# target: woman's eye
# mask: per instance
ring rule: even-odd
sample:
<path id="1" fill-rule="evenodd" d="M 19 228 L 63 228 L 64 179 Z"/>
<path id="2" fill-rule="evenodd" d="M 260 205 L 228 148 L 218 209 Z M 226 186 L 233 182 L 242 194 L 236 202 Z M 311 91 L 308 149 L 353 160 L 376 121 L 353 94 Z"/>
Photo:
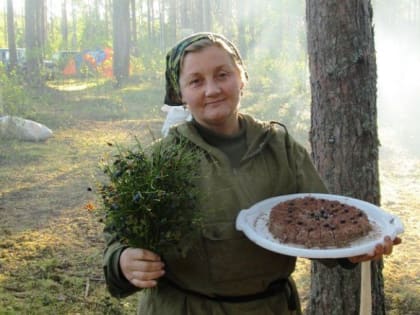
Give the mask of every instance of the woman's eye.
<path id="1" fill-rule="evenodd" d="M 194 86 L 198 85 L 200 83 L 200 79 L 194 79 L 190 81 L 189 84 L 189 85 Z"/>
<path id="2" fill-rule="evenodd" d="M 227 77 L 229 73 L 227 72 L 220 72 L 218 75 L 218 77 L 223 79 L 223 78 Z"/>

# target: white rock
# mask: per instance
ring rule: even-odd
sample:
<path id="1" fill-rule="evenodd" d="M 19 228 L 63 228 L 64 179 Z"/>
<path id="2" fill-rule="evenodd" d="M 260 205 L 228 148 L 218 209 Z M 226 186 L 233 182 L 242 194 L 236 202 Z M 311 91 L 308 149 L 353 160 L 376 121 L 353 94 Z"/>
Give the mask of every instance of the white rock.
<path id="1" fill-rule="evenodd" d="M 13 139 L 28 141 L 44 141 L 53 136 L 53 131 L 44 125 L 34 121 L 18 117 L 12 116 L 4 116 L 0 118 L 0 138 Z"/>

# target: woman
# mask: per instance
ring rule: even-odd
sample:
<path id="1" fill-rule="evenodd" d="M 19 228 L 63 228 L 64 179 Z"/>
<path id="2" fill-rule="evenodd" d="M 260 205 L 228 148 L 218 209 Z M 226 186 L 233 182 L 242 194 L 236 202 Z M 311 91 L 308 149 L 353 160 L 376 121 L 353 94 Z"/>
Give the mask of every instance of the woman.
<path id="1" fill-rule="evenodd" d="M 296 258 L 273 253 L 253 244 L 242 233 L 235 230 L 235 219 L 239 211 L 269 197 L 300 192 L 326 192 L 325 187 L 315 170 L 305 149 L 290 137 L 285 127 L 277 123 L 262 122 L 239 112 L 241 95 L 247 81 L 247 74 L 238 50 L 231 42 L 221 35 L 210 33 L 198 33 L 184 39 L 168 52 L 167 58 L 165 103 L 171 105 L 186 105 L 192 114 L 193 120 L 176 126 L 171 129 L 166 141 L 179 137 L 187 139 L 202 151 L 206 157 L 202 162 L 202 188 L 211 199 L 201 205 L 201 209 L 206 215 L 201 238 L 196 240 L 185 258 L 174 253 L 163 259 L 147 249 L 127 248 L 109 237 L 105 257 L 104 269 L 109 290 L 115 296 L 123 297 L 144 288 L 158 288 L 142 295 L 139 305 L 139 314 L 177 315 L 194 314 L 262 315 L 267 314 L 301 314 L 299 301 L 291 275 L 295 266 Z M 360 261 L 378 259 L 384 254 L 391 254 L 393 242 L 388 237 L 372 256 L 364 256 L 328 261 L 330 265 L 340 264 L 344 267 L 352 267 Z"/>

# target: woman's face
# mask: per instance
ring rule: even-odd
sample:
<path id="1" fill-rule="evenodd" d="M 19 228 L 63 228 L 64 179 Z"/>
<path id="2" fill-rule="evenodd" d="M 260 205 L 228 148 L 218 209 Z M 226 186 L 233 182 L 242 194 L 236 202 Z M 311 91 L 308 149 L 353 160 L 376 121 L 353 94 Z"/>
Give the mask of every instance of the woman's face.
<path id="1" fill-rule="evenodd" d="M 243 83 L 238 69 L 230 55 L 221 47 L 213 45 L 196 52 L 188 52 L 184 58 L 179 80 L 182 98 L 183 102 L 187 105 L 195 120 L 202 125 L 216 132 L 228 134 L 233 134 L 239 130 L 238 115 L 238 110 Z"/>

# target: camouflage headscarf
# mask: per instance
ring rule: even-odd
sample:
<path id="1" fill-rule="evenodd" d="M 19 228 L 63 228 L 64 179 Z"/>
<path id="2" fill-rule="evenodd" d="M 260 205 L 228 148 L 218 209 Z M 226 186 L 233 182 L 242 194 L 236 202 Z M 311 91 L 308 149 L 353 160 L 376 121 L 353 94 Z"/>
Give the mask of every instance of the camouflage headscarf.
<path id="1" fill-rule="evenodd" d="M 203 32 L 199 33 L 196 33 L 185 38 L 178 42 L 166 55 L 166 68 L 165 72 L 166 86 L 166 93 L 164 101 L 165 104 L 173 106 L 183 105 L 180 93 L 179 78 L 180 72 L 181 60 L 187 47 L 196 42 L 203 39 L 208 39 L 213 42 L 221 41 L 231 49 L 234 55 L 236 62 L 243 67 L 243 62 L 238 50 L 234 44 L 222 35 L 208 32 Z M 245 75 L 247 77 L 246 72 Z"/>

